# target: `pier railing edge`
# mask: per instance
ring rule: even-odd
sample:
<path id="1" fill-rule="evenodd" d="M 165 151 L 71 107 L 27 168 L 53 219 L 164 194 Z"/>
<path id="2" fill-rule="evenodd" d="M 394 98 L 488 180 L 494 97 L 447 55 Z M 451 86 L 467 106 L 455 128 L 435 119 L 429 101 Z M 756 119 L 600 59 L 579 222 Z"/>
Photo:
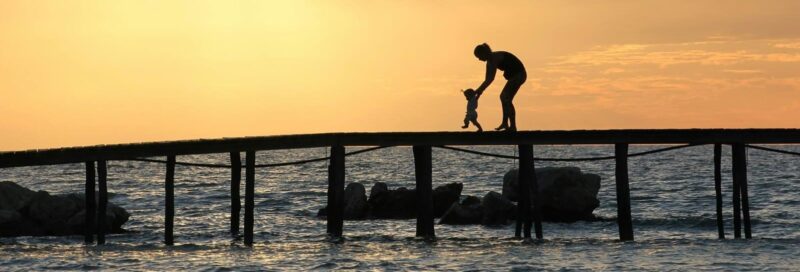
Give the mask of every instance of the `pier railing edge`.
<path id="1" fill-rule="evenodd" d="M 104 145 L 20 151 L 0 152 L 0 168 L 24 166 L 46 165 L 105 160 L 118 160 L 145 157 L 236 152 L 250 150 L 266 150 L 323 147 L 335 145 L 350 146 L 476 145 L 506 145 L 529 144 L 537 145 L 584 144 L 609 144 L 626 143 L 630 144 L 737 143 L 759 144 L 800 143 L 800 129 L 633 129 L 621 130 L 567 130 L 503 132 L 367 132 L 306 134 L 207 139 Z"/>

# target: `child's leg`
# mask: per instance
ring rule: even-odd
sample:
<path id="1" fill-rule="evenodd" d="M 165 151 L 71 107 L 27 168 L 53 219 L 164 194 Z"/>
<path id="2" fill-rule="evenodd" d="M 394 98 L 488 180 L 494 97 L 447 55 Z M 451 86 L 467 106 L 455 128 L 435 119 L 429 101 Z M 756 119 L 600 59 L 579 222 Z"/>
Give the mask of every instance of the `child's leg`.
<path id="1" fill-rule="evenodd" d="M 478 128 L 478 132 L 481 132 L 482 130 L 482 128 L 480 124 L 478 123 L 477 118 L 473 118 L 470 120 L 473 124 L 473 125 L 477 127 Z"/>
<path id="2" fill-rule="evenodd" d="M 462 129 L 464 129 L 468 128 L 469 123 L 470 119 L 469 121 L 469 116 L 466 116 L 464 120 L 464 126 L 463 124 Z"/>

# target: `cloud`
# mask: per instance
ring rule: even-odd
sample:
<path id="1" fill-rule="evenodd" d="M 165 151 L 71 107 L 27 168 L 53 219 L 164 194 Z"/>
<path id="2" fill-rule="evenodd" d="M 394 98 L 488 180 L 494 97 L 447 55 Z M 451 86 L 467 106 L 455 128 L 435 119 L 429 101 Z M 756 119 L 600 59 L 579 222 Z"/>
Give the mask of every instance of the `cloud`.
<path id="1" fill-rule="evenodd" d="M 727 73 L 742 74 L 763 74 L 764 72 L 759 70 L 751 69 L 725 69 L 722 71 Z"/>
<path id="2" fill-rule="evenodd" d="M 622 66 L 641 65 L 655 65 L 661 68 L 674 65 L 687 64 L 714 65 L 719 66 L 753 62 L 765 62 L 796 63 L 800 62 L 800 53 L 775 52 L 774 48 L 785 48 L 800 49 L 800 40 L 789 39 L 791 40 L 715 40 L 681 43 L 649 44 L 628 44 L 604 46 L 558 58 L 557 62 L 552 63 L 547 69 L 555 70 L 578 66 L 589 66 L 612 65 Z"/>
<path id="3" fill-rule="evenodd" d="M 621 73 L 625 72 L 625 69 L 619 68 L 609 68 L 605 70 L 604 69 L 603 74 L 614 74 Z"/>
<path id="4" fill-rule="evenodd" d="M 772 45 L 776 48 L 793 49 L 800 49 L 800 42 L 788 42 L 784 43 L 778 43 Z"/>

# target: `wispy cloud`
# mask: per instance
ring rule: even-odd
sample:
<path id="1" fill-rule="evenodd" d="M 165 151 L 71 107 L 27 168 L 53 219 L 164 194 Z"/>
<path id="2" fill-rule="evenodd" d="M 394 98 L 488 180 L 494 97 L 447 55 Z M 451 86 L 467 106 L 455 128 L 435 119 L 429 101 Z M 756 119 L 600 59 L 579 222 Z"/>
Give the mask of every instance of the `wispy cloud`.
<path id="1" fill-rule="evenodd" d="M 800 49 L 800 42 L 788 42 L 784 43 L 778 43 L 772 45 L 777 48 L 794 49 Z"/>
<path id="2" fill-rule="evenodd" d="M 754 69 L 724 69 L 723 71 L 727 73 L 740 74 L 760 74 L 764 73 L 763 71 Z"/>
<path id="3" fill-rule="evenodd" d="M 614 65 L 625 66 L 647 64 L 656 65 L 660 67 L 683 64 L 718 65 L 730 65 L 751 62 L 800 62 L 800 53 L 774 52 L 773 48 L 800 48 L 800 41 L 792 40 L 785 40 L 778 42 L 771 40 L 753 40 L 747 41 L 725 40 L 714 40 L 685 43 L 649 44 L 629 44 L 604 46 L 562 57 L 556 62 L 552 63 L 550 69 L 557 69 L 553 67 L 568 69 L 564 66 L 601 65 Z"/>

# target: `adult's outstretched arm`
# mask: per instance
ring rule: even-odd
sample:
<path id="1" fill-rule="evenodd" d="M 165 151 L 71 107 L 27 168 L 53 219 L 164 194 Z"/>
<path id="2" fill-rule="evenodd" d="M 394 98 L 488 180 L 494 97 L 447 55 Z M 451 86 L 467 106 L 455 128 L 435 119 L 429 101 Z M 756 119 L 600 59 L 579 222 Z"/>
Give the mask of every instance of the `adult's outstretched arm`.
<path id="1" fill-rule="evenodd" d="M 483 92 L 493 81 L 496 75 L 496 65 L 495 65 L 493 60 L 491 58 L 487 60 L 486 69 L 486 76 L 484 81 L 476 90 L 476 91 L 479 95 L 483 93 Z"/>

